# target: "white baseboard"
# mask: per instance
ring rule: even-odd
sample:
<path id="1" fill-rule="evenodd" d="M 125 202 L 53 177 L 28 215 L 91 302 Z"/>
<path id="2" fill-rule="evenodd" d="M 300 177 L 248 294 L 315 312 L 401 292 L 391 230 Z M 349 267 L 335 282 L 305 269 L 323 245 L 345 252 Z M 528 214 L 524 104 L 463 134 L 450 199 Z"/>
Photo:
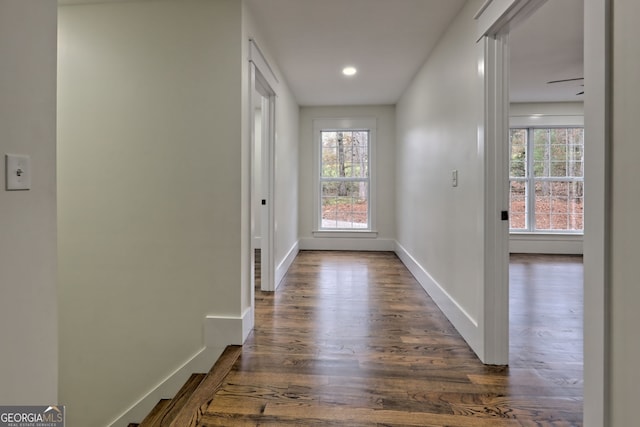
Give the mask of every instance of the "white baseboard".
<path id="1" fill-rule="evenodd" d="M 299 247 L 300 250 L 342 250 L 365 251 L 394 251 L 395 245 L 395 241 L 391 239 L 363 238 L 318 237 L 300 238 Z"/>
<path id="2" fill-rule="evenodd" d="M 279 264 L 276 268 L 275 275 L 275 288 L 277 289 L 288 270 L 296 257 L 299 251 L 299 243 L 297 240 L 290 249 L 285 257 Z"/>
<path id="3" fill-rule="evenodd" d="M 509 240 L 509 253 L 558 254 L 577 255 L 583 254 L 583 235 L 559 234 L 541 234 L 511 233 Z"/>
<path id="4" fill-rule="evenodd" d="M 166 398 L 172 398 L 180 389 L 193 373 L 207 373 L 215 363 L 224 350 L 227 345 L 206 347 L 199 351 L 173 372 L 164 379 L 127 410 L 108 425 L 108 427 L 126 427 L 131 423 L 139 423 L 148 415 L 159 400 Z"/>
<path id="5" fill-rule="evenodd" d="M 215 363 L 228 345 L 242 345 L 253 328 L 254 324 L 254 311 L 252 306 L 246 310 L 241 317 L 206 316 L 204 326 L 204 343 L 205 347 L 200 350 L 160 382 L 122 414 L 109 424 L 108 427 L 127 427 L 129 423 L 140 422 L 150 412 L 160 399 L 171 398 L 175 395 L 193 373 L 207 373 Z"/>
<path id="6" fill-rule="evenodd" d="M 397 255 L 424 289 L 470 346 L 477 354 L 481 354 L 483 342 L 480 329 L 477 321 L 470 316 L 443 288 L 428 272 L 403 246 L 396 242 L 395 245 L 395 251 Z"/>
<path id="7" fill-rule="evenodd" d="M 217 316 L 206 316 L 204 328 L 204 336 L 205 346 L 214 346 L 220 343 L 225 343 L 225 345 L 242 345 L 250 333 L 254 326 L 254 309 L 251 307 L 246 309 L 244 313 L 239 317 Z"/>

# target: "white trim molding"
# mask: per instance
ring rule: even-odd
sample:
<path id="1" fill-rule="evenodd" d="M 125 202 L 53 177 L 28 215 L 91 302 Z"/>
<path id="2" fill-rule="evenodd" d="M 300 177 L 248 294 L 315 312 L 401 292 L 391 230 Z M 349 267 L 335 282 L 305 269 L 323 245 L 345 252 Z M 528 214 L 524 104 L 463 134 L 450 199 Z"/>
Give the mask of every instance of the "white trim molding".
<path id="1" fill-rule="evenodd" d="M 216 316 L 210 315 L 206 316 L 204 328 L 204 340 L 206 346 L 215 346 L 224 343 L 224 346 L 231 345 L 242 345 L 253 328 L 254 324 L 254 308 L 250 307 L 245 310 L 242 316 L 238 317 L 224 316 Z"/>
<path id="2" fill-rule="evenodd" d="M 492 37 L 499 34 L 506 33 L 516 24 L 524 20 L 544 4 L 548 0 L 486 0 L 474 17 L 478 24 L 477 31 L 477 41 L 486 35 Z"/>
<path id="3" fill-rule="evenodd" d="M 583 254 L 583 234 L 567 234 L 555 233 L 551 234 L 531 233 L 511 233 L 509 240 L 509 253 L 551 254 L 578 255 Z"/>
<path id="4" fill-rule="evenodd" d="M 287 272 L 295 259 L 299 251 L 299 242 L 296 241 L 282 261 L 277 265 L 275 273 L 275 288 L 277 289 L 282 281 Z"/>
<path id="5" fill-rule="evenodd" d="M 565 127 L 569 128 L 574 127 L 584 127 L 584 115 L 510 115 L 509 124 L 510 128 L 526 128 Z"/>
<path id="6" fill-rule="evenodd" d="M 394 239 L 385 239 L 349 237 L 344 237 L 329 237 L 301 238 L 299 245 L 301 250 L 332 250 L 355 251 L 394 251 L 395 243 Z"/>
<path id="7" fill-rule="evenodd" d="M 365 230 L 363 231 L 351 230 L 335 231 L 324 230 L 312 231 L 312 234 L 315 237 L 345 238 L 376 238 L 378 234 L 377 231 L 371 231 Z"/>
<path id="8" fill-rule="evenodd" d="M 279 82 L 273 70 L 264 56 L 261 50 L 254 39 L 249 39 L 249 59 L 260 71 L 262 75 L 270 87 L 275 90 Z"/>
<path id="9" fill-rule="evenodd" d="M 228 345 L 242 345 L 253 328 L 254 322 L 254 311 L 252 307 L 246 310 L 241 317 L 213 316 L 206 316 L 204 323 L 204 347 L 192 356 L 161 380 L 129 408 L 110 423 L 107 427 L 126 427 L 132 422 L 140 422 L 148 415 L 160 399 L 173 397 L 193 373 L 207 373 L 215 363 Z"/>
<path id="10" fill-rule="evenodd" d="M 485 37 L 477 47 L 482 50 L 485 67 L 483 77 L 484 95 L 483 123 L 479 123 L 478 141 L 481 151 L 480 155 L 484 165 L 484 227 L 484 260 L 482 306 L 480 320 L 483 343 L 476 351 L 484 364 L 507 365 L 509 360 L 509 222 L 503 219 L 502 213 L 509 210 L 509 166 L 508 91 L 508 33 L 493 37 Z"/>
<path id="11" fill-rule="evenodd" d="M 584 75 L 587 87 L 584 103 L 585 127 L 585 195 L 584 280 L 584 331 L 588 331 L 584 336 L 584 427 L 610 426 L 611 405 L 610 386 L 610 298 L 609 287 L 611 260 L 610 235 L 611 193 L 612 102 L 612 0 L 584 0 Z"/>
<path id="12" fill-rule="evenodd" d="M 249 40 L 249 91 L 248 96 L 250 147 L 247 152 L 249 153 L 249 163 L 252 169 L 255 162 L 261 162 L 261 193 L 259 197 L 266 202 L 266 205 L 259 205 L 255 210 L 252 201 L 249 205 L 252 210 L 249 216 L 247 224 L 249 235 L 252 233 L 251 221 L 260 221 L 262 269 L 261 274 L 261 288 L 265 291 L 275 291 L 275 279 L 274 275 L 275 265 L 274 257 L 275 247 L 275 209 L 274 205 L 275 195 L 275 139 L 276 117 L 276 88 L 278 81 L 272 69 L 253 38 Z M 263 119 L 261 131 L 262 135 L 261 159 L 256 159 L 254 149 L 256 127 L 255 122 L 254 97 L 257 92 L 262 97 Z M 254 179 L 251 179 L 249 185 L 250 200 L 254 201 L 258 198 L 256 192 Z"/>
<path id="13" fill-rule="evenodd" d="M 159 400 L 173 397 L 180 389 L 193 373 L 207 373 L 215 363 L 226 347 L 225 345 L 219 345 L 217 346 L 205 347 L 200 350 L 162 380 L 124 412 L 109 424 L 108 427 L 125 427 L 134 422 L 140 422 L 148 415 Z"/>
<path id="14" fill-rule="evenodd" d="M 473 350 L 478 354 L 478 349 L 482 347 L 482 343 L 483 339 L 478 322 L 474 319 L 458 304 L 430 274 L 403 246 L 395 241 L 395 253 L 420 284 L 426 292 L 433 300 Z"/>

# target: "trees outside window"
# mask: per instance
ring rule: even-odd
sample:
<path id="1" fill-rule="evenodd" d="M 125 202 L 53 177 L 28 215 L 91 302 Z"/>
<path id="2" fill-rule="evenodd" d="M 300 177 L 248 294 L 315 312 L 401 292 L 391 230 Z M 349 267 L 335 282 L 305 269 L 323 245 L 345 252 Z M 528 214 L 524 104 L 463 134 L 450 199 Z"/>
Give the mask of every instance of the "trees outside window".
<path id="1" fill-rule="evenodd" d="M 577 128 L 515 128 L 510 131 L 511 148 L 510 163 L 510 231 L 547 232 L 564 232 L 583 233 L 584 158 L 584 129 Z"/>
<path id="2" fill-rule="evenodd" d="M 321 220 L 320 229 L 370 229 L 370 197 L 369 164 L 370 130 L 342 129 L 344 130 L 320 130 L 321 165 L 320 170 L 320 216 Z"/>

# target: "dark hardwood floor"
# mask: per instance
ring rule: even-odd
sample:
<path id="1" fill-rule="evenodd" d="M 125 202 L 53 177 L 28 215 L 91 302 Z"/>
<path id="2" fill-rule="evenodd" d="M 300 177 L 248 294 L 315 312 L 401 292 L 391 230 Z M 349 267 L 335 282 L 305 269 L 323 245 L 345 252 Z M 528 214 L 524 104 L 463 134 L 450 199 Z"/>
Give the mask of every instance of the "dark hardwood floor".
<path id="1" fill-rule="evenodd" d="M 275 295 L 256 291 L 256 327 L 243 347 L 242 353 L 199 422 L 199 426 L 575 426 L 582 424 L 582 258 L 513 256 L 511 266 L 511 361 L 509 367 L 484 366 L 416 281 L 393 253 L 319 252 L 301 252 Z"/>

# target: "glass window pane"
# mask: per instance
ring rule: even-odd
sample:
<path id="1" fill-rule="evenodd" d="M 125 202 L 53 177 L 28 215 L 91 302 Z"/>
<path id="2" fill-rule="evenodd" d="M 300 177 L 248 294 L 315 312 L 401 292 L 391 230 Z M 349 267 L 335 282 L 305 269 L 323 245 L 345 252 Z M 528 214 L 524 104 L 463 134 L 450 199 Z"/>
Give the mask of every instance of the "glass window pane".
<path id="1" fill-rule="evenodd" d="M 579 231 L 583 229 L 583 182 L 550 182 L 538 181 L 535 185 L 535 226 L 536 230 L 554 230 Z"/>
<path id="2" fill-rule="evenodd" d="M 321 159 L 320 176 L 322 180 L 321 187 L 321 220 L 320 229 L 367 229 L 370 223 L 369 216 L 369 189 L 368 185 L 369 171 L 369 130 L 333 130 L 331 131 L 321 131 Z"/>
<path id="3" fill-rule="evenodd" d="M 368 151 L 369 131 L 321 131 L 322 149 L 322 166 L 321 171 L 322 177 L 334 177 L 363 178 L 368 177 Z"/>
<path id="4" fill-rule="evenodd" d="M 322 228 L 347 229 L 359 229 L 368 228 L 369 217 L 368 198 L 368 184 L 363 181 L 329 181 L 322 183 L 322 208 L 321 223 Z"/>
<path id="5" fill-rule="evenodd" d="M 511 181 L 510 186 L 510 229 L 515 230 L 523 230 L 527 228 L 527 206 L 526 189 L 527 185 L 525 181 Z"/>
<path id="6" fill-rule="evenodd" d="M 581 128 L 574 128 L 568 130 L 567 148 L 568 176 L 579 177 L 584 177 L 584 130 Z"/>
<path id="7" fill-rule="evenodd" d="M 534 137 L 533 148 L 533 162 L 534 176 L 539 177 L 550 177 L 550 160 L 551 152 L 550 154 L 551 138 L 551 129 L 534 129 L 533 133 Z"/>
<path id="8" fill-rule="evenodd" d="M 534 147 L 533 151 L 534 159 L 534 176 L 539 177 L 563 177 L 568 176 L 579 177 L 583 177 L 584 145 L 584 132 L 582 128 L 561 128 L 557 129 L 536 129 L 533 131 L 534 135 Z"/>
<path id="9" fill-rule="evenodd" d="M 510 129 L 510 142 L 511 140 L 510 148 L 511 152 L 510 161 L 510 177 L 525 177 L 527 159 L 526 155 L 527 135 L 527 129 Z"/>
<path id="10" fill-rule="evenodd" d="M 338 159 L 336 137 L 336 132 L 323 131 L 321 134 L 322 145 L 321 152 L 321 163 L 322 161 L 321 174 L 322 177 L 337 177 L 337 163 Z"/>
<path id="11" fill-rule="evenodd" d="M 510 133 L 511 139 L 510 174 L 512 178 L 523 178 L 522 182 L 512 179 L 510 186 L 510 229 L 515 230 L 528 230 L 529 216 L 535 214 L 535 223 L 532 231 L 583 231 L 583 183 L 580 179 L 584 177 L 584 128 L 536 128 L 534 129 L 511 129 Z M 533 206 L 528 206 L 527 183 L 534 186 L 535 198 Z M 533 168 L 528 170 L 528 156 Z M 531 135 L 531 141 L 526 140 Z M 543 178 L 550 178 L 554 180 L 547 180 Z"/>

